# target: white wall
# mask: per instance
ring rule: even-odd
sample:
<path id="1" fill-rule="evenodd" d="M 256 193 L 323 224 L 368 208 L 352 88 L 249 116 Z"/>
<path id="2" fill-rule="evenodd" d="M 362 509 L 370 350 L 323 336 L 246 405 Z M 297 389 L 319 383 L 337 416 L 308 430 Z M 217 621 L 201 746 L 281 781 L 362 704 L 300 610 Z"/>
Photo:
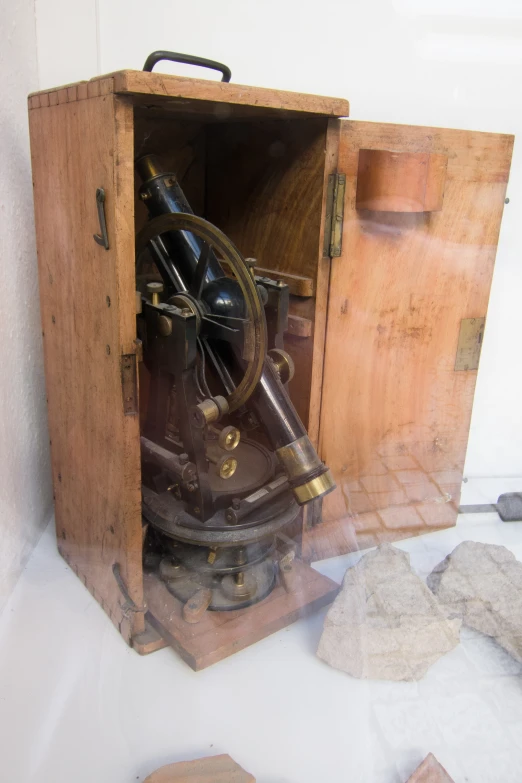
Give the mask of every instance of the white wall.
<path id="1" fill-rule="evenodd" d="M 348 97 L 352 118 L 451 127 L 518 134 L 522 141 L 522 3 L 516 0 L 324 0 L 320 4 L 304 0 L 227 0 L 192 3 L 155 0 L 145 7 L 141 0 L 101 0 L 99 8 L 99 57 L 102 73 L 124 68 L 141 68 L 146 55 L 154 49 L 166 48 L 206 56 L 230 64 L 235 82 Z M 510 203 L 505 210 L 473 414 L 466 468 L 468 476 L 522 476 L 522 366 L 519 347 L 522 331 L 522 232 L 518 231 L 522 189 L 522 144 L 515 149 L 509 190 Z M 187 66 L 161 66 L 181 74 L 198 73 Z"/>
<path id="2" fill-rule="evenodd" d="M 0 552 L 0 610 L 17 579 L 31 550 L 50 516 L 52 501 L 50 477 L 35 243 L 33 223 L 33 209 L 26 98 L 27 93 L 38 88 L 35 26 L 32 0 L 2 1 L 0 7 L 0 72 L 2 76 L 2 97 L 0 105 L 0 148 L 2 159 L 0 170 L 0 288 L 2 299 L 2 311 L 0 321 L 1 368 L 0 397 L 0 511 L 1 529 Z"/>
<path id="3" fill-rule="evenodd" d="M 353 118 L 515 133 L 522 137 L 520 86 L 522 79 L 522 4 L 515 0 L 324 0 L 320 4 L 298 0 L 201 0 L 197 3 L 175 0 L 50 0 L 16 0 L 0 0 L 4 19 L 0 33 L 0 60 L 4 82 L 0 136 L 3 153 L 0 200 L 0 228 L 3 252 L 0 270 L 4 308 L 0 326 L 3 352 L 0 433 L 5 456 L 0 465 L 2 516 L 5 531 L 0 549 L 0 605 L 48 515 L 51 503 L 37 295 L 25 95 L 32 89 L 50 87 L 123 68 L 141 68 L 147 54 L 157 48 L 175 49 L 228 62 L 236 82 L 349 97 Z M 522 198 L 522 152 L 516 147 L 495 275 L 477 389 L 466 469 L 468 476 L 522 476 L 522 418 L 519 389 L 522 384 L 519 344 L 522 333 L 522 233 L 517 230 Z M 198 72 L 178 65 L 171 69 L 183 74 Z"/>

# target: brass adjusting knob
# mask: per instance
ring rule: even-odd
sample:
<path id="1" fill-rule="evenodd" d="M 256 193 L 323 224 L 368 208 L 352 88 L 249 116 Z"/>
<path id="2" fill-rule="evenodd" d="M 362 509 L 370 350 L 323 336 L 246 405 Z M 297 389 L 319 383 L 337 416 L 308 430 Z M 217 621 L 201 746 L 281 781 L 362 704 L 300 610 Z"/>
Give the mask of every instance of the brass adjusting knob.
<path id="1" fill-rule="evenodd" d="M 164 292 L 164 287 L 163 283 L 159 282 L 149 282 L 146 287 L 149 294 L 151 294 L 151 300 L 152 304 L 156 306 L 160 304 L 160 293 Z"/>
<path id="2" fill-rule="evenodd" d="M 279 376 L 282 383 L 285 384 L 291 381 L 294 376 L 295 370 L 295 366 L 292 358 L 286 351 L 276 348 L 268 350 L 268 356 L 272 361 Z"/>

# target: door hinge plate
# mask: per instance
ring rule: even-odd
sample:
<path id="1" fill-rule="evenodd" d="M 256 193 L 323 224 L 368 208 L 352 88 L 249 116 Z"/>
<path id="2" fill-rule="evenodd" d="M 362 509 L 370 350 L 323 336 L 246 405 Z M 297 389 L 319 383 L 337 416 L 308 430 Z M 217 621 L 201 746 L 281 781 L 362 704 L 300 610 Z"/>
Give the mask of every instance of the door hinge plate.
<path id="1" fill-rule="evenodd" d="M 461 320 L 455 365 L 455 371 L 465 371 L 478 369 L 485 325 L 485 317 L 469 318 Z"/>
<path id="2" fill-rule="evenodd" d="M 344 213 L 344 205 L 346 185 L 346 174 L 333 173 L 329 177 L 327 190 L 325 222 L 323 256 L 340 257 L 342 249 L 342 237 Z"/>

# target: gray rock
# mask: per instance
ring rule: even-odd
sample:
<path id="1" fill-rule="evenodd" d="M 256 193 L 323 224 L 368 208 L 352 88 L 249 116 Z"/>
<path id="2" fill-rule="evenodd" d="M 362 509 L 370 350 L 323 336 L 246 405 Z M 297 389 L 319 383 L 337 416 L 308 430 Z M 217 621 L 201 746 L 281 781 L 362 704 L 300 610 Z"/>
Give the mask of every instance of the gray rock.
<path id="1" fill-rule="evenodd" d="M 411 569 L 408 555 L 387 543 L 363 557 L 356 566 L 346 572 L 341 590 L 327 614 L 317 655 L 329 664 L 356 677 L 389 680 L 418 680 L 443 655 L 455 647 L 459 642 L 460 620 L 449 620 L 426 585 Z"/>
<path id="2" fill-rule="evenodd" d="M 466 541 L 462 543 L 435 568 L 428 578 L 428 585 L 452 617 L 461 618 L 465 625 L 492 637 L 518 661 L 522 662 L 522 565 L 509 550 L 501 546 Z"/>

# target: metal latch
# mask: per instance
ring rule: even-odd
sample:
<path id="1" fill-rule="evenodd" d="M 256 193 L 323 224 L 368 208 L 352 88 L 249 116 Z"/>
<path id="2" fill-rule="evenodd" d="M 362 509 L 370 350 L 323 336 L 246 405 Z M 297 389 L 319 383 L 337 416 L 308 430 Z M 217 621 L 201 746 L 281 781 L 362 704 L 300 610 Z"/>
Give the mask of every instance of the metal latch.
<path id="1" fill-rule="evenodd" d="M 107 250 L 109 250 L 109 241 L 108 237 L 105 213 L 105 192 L 103 188 L 97 188 L 96 193 L 96 201 L 98 216 L 100 227 L 100 235 L 94 234 L 93 237 L 96 242 Z"/>
<path id="2" fill-rule="evenodd" d="M 342 249 L 342 237 L 344 213 L 344 207 L 346 184 L 346 174 L 336 174 L 329 175 L 327 193 L 324 238 L 323 256 L 340 257 Z"/>
<path id="3" fill-rule="evenodd" d="M 136 354 L 125 354 L 121 356 L 121 376 L 123 400 L 123 405 L 124 415 L 134 415 L 138 414 L 138 394 L 137 371 L 137 358 Z"/>

